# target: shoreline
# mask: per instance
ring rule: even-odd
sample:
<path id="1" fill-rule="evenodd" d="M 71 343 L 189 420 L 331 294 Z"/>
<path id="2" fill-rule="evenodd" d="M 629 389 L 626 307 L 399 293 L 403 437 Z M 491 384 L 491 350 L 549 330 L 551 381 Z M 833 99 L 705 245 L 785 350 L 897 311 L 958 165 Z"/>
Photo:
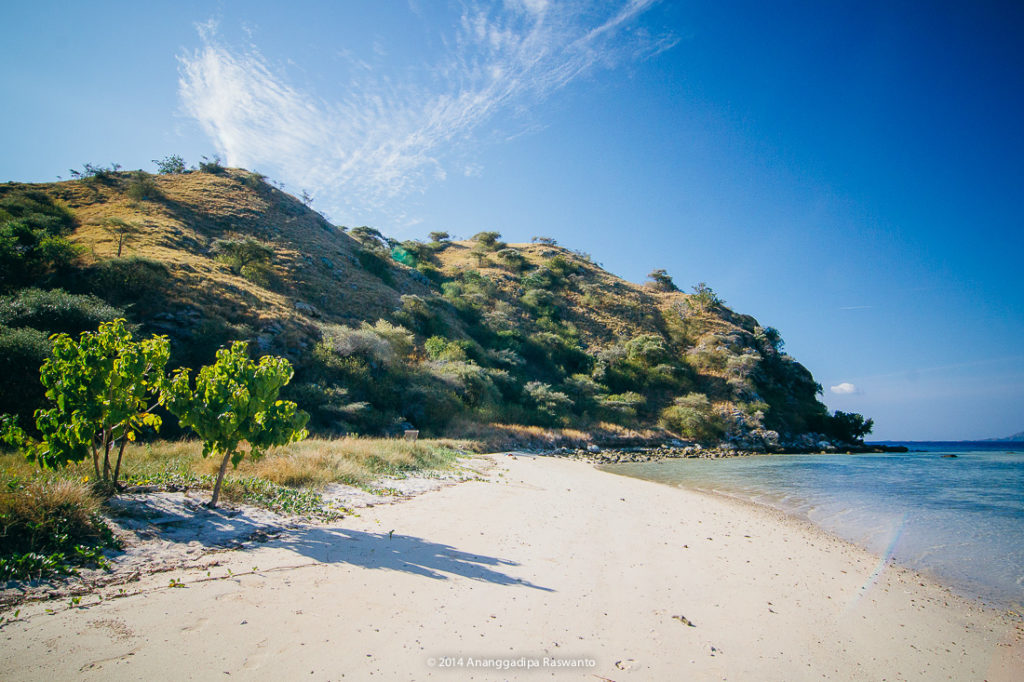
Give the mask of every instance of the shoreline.
<path id="1" fill-rule="evenodd" d="M 567 679 L 841 679 L 1016 679 L 1024 669 L 1024 626 L 1010 617 L 964 599 L 919 574 L 879 559 L 811 524 L 763 506 L 618 475 L 565 458 L 499 454 L 486 457 L 496 464 L 483 476 L 390 505 L 369 507 L 334 524 L 291 529 L 250 549 L 218 552 L 216 565 L 141 577 L 135 594 L 120 598 L 112 587 L 66 609 L 51 602 L 24 604 L 20 619 L 4 624 L 0 667 L 17 679 L 45 679 L 58 674 L 84 678 L 184 677 L 179 661 L 189 660 L 188 672 L 197 679 L 239 672 L 256 679 L 301 675 L 313 679 L 426 679 L 504 679 L 518 672 L 438 665 L 458 657 L 507 662 L 518 659 L 585 660 L 595 665 L 578 669 L 545 667 L 537 672 Z"/>

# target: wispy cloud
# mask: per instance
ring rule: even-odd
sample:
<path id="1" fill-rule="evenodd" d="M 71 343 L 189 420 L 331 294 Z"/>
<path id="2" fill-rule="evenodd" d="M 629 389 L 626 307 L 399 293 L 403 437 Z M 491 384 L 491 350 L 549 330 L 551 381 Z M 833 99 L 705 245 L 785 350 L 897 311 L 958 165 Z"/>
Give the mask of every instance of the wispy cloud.
<path id="1" fill-rule="evenodd" d="M 593 69 L 654 54 L 674 45 L 673 38 L 636 31 L 620 40 L 622 32 L 656 0 L 629 0 L 614 7 L 553 3 L 542 0 L 510 0 L 500 7 L 471 6 L 462 12 L 453 36 L 445 37 L 446 52 L 425 71 L 430 75 L 397 79 L 377 74 L 369 64 L 350 60 L 359 73 L 340 100 L 328 100 L 296 86 L 256 48 L 235 49 L 219 41 L 214 25 L 200 26 L 201 47 L 180 56 L 179 94 L 185 111 L 197 120 L 228 164 L 260 169 L 282 180 L 291 187 L 311 190 L 321 208 L 354 218 L 376 212 L 447 178 L 450 163 L 454 173 L 479 174 L 479 163 L 453 154 L 499 113 L 518 112 L 547 97 Z"/>
<path id="2" fill-rule="evenodd" d="M 858 389 L 854 384 L 847 382 L 844 382 L 830 387 L 830 391 L 834 394 L 841 395 L 849 395 L 858 393 Z"/>

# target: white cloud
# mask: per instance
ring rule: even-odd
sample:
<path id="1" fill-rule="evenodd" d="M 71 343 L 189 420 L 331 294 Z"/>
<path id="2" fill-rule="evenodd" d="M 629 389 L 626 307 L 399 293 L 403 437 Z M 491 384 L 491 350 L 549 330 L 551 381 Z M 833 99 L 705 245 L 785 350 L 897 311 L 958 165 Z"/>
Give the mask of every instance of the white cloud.
<path id="1" fill-rule="evenodd" d="M 857 387 L 853 384 L 848 382 L 843 382 L 830 388 L 831 392 L 838 395 L 844 395 L 855 394 L 859 392 Z"/>
<path id="2" fill-rule="evenodd" d="M 200 27 L 201 48 L 180 56 L 179 94 L 185 111 L 197 120 L 228 164 L 259 169 L 292 186 L 316 193 L 322 208 L 351 218 L 393 207 L 395 200 L 421 191 L 447 177 L 445 166 L 450 150 L 465 143 L 498 113 L 523 111 L 595 67 L 659 52 L 675 43 L 664 36 L 634 36 L 617 46 L 611 39 L 656 0 L 630 0 L 612 9 L 547 3 L 542 0 L 509 1 L 503 10 L 470 6 L 460 17 L 457 30 L 444 55 L 421 76 L 396 79 L 376 75 L 371 66 L 352 57 L 349 61 L 355 75 L 342 100 L 330 101 L 295 86 L 255 48 L 234 49 L 221 43 L 211 22 Z M 462 168 L 476 167 L 462 159 Z"/>

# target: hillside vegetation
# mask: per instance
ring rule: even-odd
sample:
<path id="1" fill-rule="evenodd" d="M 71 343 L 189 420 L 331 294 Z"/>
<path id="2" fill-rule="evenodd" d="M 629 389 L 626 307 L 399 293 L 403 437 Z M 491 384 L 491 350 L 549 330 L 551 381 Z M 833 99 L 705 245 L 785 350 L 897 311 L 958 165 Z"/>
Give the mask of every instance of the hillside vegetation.
<path id="1" fill-rule="evenodd" d="M 397 242 L 368 227 L 339 228 L 256 173 L 205 162 L 199 170 L 148 174 L 87 166 L 78 179 L 53 184 L 0 184 L 0 412 L 18 413 L 26 425 L 43 399 L 37 369 L 49 352 L 49 334 L 92 330 L 102 321 L 125 316 L 140 335 L 167 334 L 172 344 L 171 367 L 210 363 L 216 350 L 234 340 L 248 340 L 252 355 L 282 354 L 296 366 L 296 376 L 283 395 L 310 413 L 310 431 L 320 434 L 394 434 L 410 428 L 435 436 L 530 433 L 568 427 L 620 444 L 632 438 L 725 441 L 746 449 L 811 448 L 823 440 L 854 442 L 871 427 L 859 415 L 829 414 L 818 398 L 821 388 L 806 369 L 784 351 L 780 333 L 728 308 L 706 284 L 684 294 L 664 271 L 655 271 L 645 286 L 627 282 L 603 270 L 584 253 L 567 250 L 546 237 L 527 244 L 504 244 L 497 233 L 484 231 L 467 241 L 453 241 L 443 232 L 431 233 L 430 240 Z"/>

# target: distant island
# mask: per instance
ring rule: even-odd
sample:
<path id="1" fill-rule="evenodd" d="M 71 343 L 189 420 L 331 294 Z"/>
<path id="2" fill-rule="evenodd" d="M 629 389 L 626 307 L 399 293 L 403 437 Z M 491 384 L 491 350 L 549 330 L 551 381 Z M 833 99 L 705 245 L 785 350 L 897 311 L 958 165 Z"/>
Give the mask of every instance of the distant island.
<path id="1" fill-rule="evenodd" d="M 984 439 L 988 442 L 1024 442 L 1024 431 L 1021 431 L 1007 437 Z"/>

